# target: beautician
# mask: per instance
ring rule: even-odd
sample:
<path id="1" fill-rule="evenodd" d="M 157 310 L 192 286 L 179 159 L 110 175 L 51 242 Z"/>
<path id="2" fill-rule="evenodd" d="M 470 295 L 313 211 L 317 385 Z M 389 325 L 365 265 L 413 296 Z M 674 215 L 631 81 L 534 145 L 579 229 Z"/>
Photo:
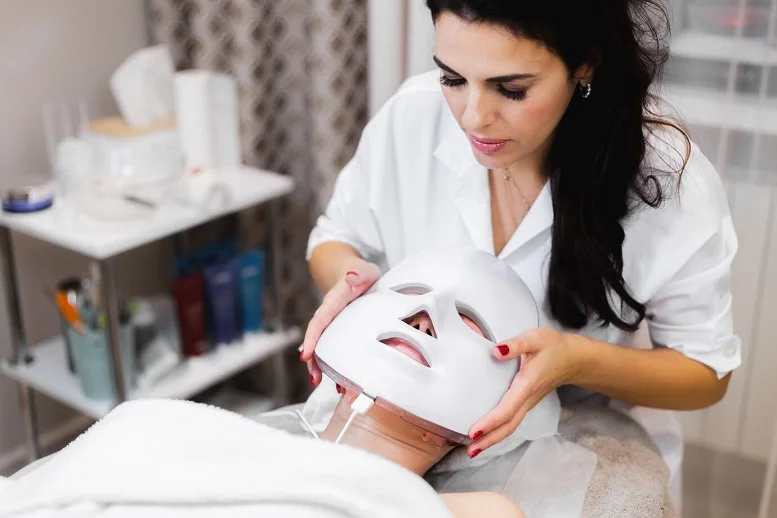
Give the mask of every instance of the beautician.
<path id="1" fill-rule="evenodd" d="M 500 405 L 471 428 L 471 457 L 512 434 L 530 408 L 556 388 L 569 400 L 600 398 L 627 411 L 650 432 L 673 473 L 673 498 L 678 499 L 682 438 L 670 410 L 702 409 L 719 401 L 726 393 L 731 373 L 740 363 L 740 341 L 732 330 L 730 268 L 738 245 L 719 175 L 679 125 L 662 116 L 661 106 L 649 93 L 667 55 L 657 38 L 665 13 L 657 0 L 548 0 L 541 2 L 466 0 L 426 0 L 436 27 L 435 71 L 409 79 L 366 127 L 355 155 L 338 178 L 331 202 L 310 236 L 308 257 L 313 277 L 326 296 L 307 330 L 301 360 L 308 362 L 313 385 L 321 382 L 321 373 L 312 358 L 318 336 L 340 310 L 370 287 L 384 269 L 421 248 L 455 244 L 471 245 L 497 255 L 523 278 L 541 309 L 540 329 L 496 345 L 492 353 L 503 362 L 522 357 L 522 368 Z M 653 347 L 635 347 L 635 331 L 645 321 Z"/>

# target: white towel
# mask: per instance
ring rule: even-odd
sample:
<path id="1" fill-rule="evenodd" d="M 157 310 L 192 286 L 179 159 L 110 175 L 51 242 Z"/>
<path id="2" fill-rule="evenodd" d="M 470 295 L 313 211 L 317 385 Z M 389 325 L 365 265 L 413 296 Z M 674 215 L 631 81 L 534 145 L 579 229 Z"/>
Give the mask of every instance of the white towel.
<path id="1" fill-rule="evenodd" d="M 3 480 L 0 489 L 0 517 L 54 517 L 79 515 L 120 517 L 139 516 L 264 516 L 339 517 L 343 516 L 450 518 L 451 514 L 438 496 L 424 480 L 395 463 L 356 448 L 296 436 L 264 426 L 227 411 L 186 401 L 142 400 L 124 403 L 40 467 L 15 480 Z"/>

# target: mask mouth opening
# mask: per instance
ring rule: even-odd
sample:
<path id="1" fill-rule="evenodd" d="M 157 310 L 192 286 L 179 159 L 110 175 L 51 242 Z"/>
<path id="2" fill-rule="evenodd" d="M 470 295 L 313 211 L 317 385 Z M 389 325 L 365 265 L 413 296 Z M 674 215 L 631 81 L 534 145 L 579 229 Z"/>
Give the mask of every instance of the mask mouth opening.
<path id="1" fill-rule="evenodd" d="M 418 345 L 409 337 L 399 333 L 386 333 L 378 336 L 378 341 L 391 348 L 397 352 L 422 365 L 428 368 L 430 365 L 428 361 Z"/>

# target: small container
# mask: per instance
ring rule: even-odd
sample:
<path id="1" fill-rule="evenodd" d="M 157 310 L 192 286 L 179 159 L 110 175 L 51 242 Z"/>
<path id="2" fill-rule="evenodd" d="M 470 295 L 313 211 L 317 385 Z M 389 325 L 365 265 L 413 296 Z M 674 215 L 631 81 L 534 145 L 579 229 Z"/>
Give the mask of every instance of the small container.
<path id="1" fill-rule="evenodd" d="M 74 307 L 81 308 L 84 302 L 85 294 L 88 287 L 88 280 L 76 277 L 70 277 L 61 280 L 57 285 L 57 290 L 65 293 L 68 300 Z M 71 373 L 76 373 L 73 356 L 72 345 L 67 331 L 69 324 L 59 312 L 61 328 L 65 340 L 67 355 L 67 360 L 68 368 Z"/>
<path id="2" fill-rule="evenodd" d="M 242 331 L 246 333 L 252 333 L 259 332 L 263 325 L 263 309 L 265 258 L 265 253 L 261 250 L 253 250 L 239 256 L 239 281 Z"/>
<path id="3" fill-rule="evenodd" d="M 29 213 L 36 212 L 47 209 L 52 206 L 54 198 L 54 189 L 50 182 L 45 183 L 8 187 L 2 190 L 2 207 L 5 212 L 14 213 Z"/>
<path id="4" fill-rule="evenodd" d="M 114 388 L 110 343 L 107 330 L 85 327 L 83 334 L 75 330 L 71 325 L 67 329 L 68 338 L 72 346 L 75 365 L 82 389 L 87 398 L 94 400 L 109 401 L 115 404 L 117 400 Z M 129 321 L 120 327 L 120 335 L 125 393 L 129 393 L 134 389 L 136 376 L 134 330 L 132 325 Z"/>

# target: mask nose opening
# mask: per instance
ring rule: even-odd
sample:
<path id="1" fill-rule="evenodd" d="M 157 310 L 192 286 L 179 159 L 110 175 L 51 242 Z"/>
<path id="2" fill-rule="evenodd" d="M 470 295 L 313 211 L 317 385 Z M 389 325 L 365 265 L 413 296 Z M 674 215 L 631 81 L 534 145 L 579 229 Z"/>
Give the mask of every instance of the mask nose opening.
<path id="1" fill-rule="evenodd" d="M 424 310 L 417 312 L 410 316 L 402 319 L 404 323 L 422 333 L 434 338 L 437 336 L 430 316 L 428 312 Z"/>

